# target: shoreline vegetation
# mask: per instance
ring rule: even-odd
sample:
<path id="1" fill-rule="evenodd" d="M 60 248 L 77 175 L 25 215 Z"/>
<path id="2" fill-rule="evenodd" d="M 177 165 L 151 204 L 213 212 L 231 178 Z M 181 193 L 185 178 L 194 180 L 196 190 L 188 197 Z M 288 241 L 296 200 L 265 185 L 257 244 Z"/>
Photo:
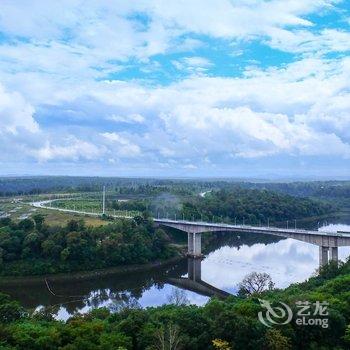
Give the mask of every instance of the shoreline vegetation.
<path id="1" fill-rule="evenodd" d="M 186 258 L 186 254 L 179 249 L 179 255 L 164 260 L 151 262 L 150 263 L 134 265 L 125 265 L 92 270 L 90 271 L 76 271 L 69 273 L 62 273 L 43 275 L 17 276 L 0 276 L 0 287 L 3 285 L 9 286 L 18 285 L 18 283 L 25 285 L 33 285 L 41 283 L 46 279 L 52 282 L 67 282 L 92 280 L 98 277 L 105 277 L 121 275 L 132 273 L 149 271 L 174 264 Z"/>
<path id="2" fill-rule="evenodd" d="M 0 219 L 0 276 L 21 277 L 25 276 L 63 274 L 85 271 L 101 270 L 107 268 L 117 267 L 122 268 L 131 265 L 144 265 L 157 263 L 179 255 L 178 247 L 174 245 L 166 232 L 154 225 L 152 220 L 147 217 L 136 217 L 132 220 L 123 220 L 114 221 L 109 224 L 96 227 L 86 226 L 84 220 L 70 220 L 65 226 L 50 226 L 45 223 L 45 217 L 40 214 L 34 214 L 32 220 L 28 218 L 15 223 L 10 218 Z"/>
<path id="3" fill-rule="evenodd" d="M 136 304 L 120 304 L 111 310 L 105 307 L 93 309 L 85 314 L 75 314 L 64 322 L 55 320 L 55 315 L 59 310 L 48 307 L 33 311 L 24 309 L 19 303 L 0 293 L 0 344 L 2 349 L 10 350 L 19 349 L 92 349 L 158 349 L 160 335 L 166 342 L 174 338 L 183 349 L 223 349 L 227 350 L 238 349 L 253 350 L 257 349 L 276 350 L 308 349 L 341 350 L 350 349 L 350 314 L 349 303 L 350 261 L 339 265 L 332 263 L 322 268 L 318 276 L 311 277 L 304 282 L 293 284 L 285 289 L 276 289 L 272 288 L 231 296 L 223 300 L 212 298 L 203 306 L 190 305 L 180 294 L 171 299 L 169 304 L 156 307 L 141 308 Z M 317 308 L 318 303 L 327 303 L 327 313 L 318 316 L 327 321 L 316 325 L 299 325 L 293 317 L 288 324 L 272 324 L 269 328 L 259 321 L 259 313 L 267 313 L 262 302 L 268 301 L 272 307 L 280 307 L 281 302 L 289 306 L 294 316 L 298 313 L 300 301 L 308 301 L 310 316 L 306 320 L 311 319 L 320 312 Z M 215 344 L 223 345 L 225 347 L 215 347 Z"/>

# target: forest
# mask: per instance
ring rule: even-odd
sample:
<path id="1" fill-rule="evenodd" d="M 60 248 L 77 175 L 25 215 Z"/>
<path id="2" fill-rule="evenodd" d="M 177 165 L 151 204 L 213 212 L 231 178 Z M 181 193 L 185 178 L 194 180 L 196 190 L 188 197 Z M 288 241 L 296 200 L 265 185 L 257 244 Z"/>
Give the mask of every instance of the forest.
<path id="1" fill-rule="evenodd" d="M 232 222 L 243 223 L 243 219 L 246 224 L 257 224 L 261 223 L 266 225 L 268 220 L 272 223 L 283 221 L 323 215 L 336 210 L 336 207 L 330 204 L 306 198 L 299 198 L 267 190 L 259 190 L 245 189 L 238 187 L 228 190 L 220 190 L 209 193 L 204 197 L 197 197 L 189 201 L 185 202 L 183 207 L 186 217 L 194 217 L 198 218 L 202 217 L 209 220 L 213 217 L 218 217 L 227 222 Z"/>
<path id="2" fill-rule="evenodd" d="M 214 190 L 208 193 L 204 196 L 175 196 L 170 194 L 156 197 L 156 199 L 139 199 L 127 201 L 112 201 L 110 206 L 117 210 L 149 211 L 155 217 L 159 216 L 163 217 L 176 218 L 190 220 L 198 220 L 233 223 L 258 225 L 259 223 L 267 225 L 268 220 L 270 224 L 273 224 L 290 220 L 321 216 L 338 210 L 337 206 L 331 203 L 326 203 L 316 199 L 297 197 L 264 189 L 251 189 L 235 186 L 228 189 Z"/>
<path id="3" fill-rule="evenodd" d="M 200 350 L 209 349 L 234 350 L 254 350 L 258 349 L 275 350 L 306 349 L 341 350 L 350 349 L 350 297 L 349 293 L 350 275 L 350 265 L 349 261 L 338 267 L 331 264 L 323 268 L 318 276 L 312 277 L 306 282 L 292 285 L 283 291 L 275 289 L 242 296 L 233 296 L 224 300 L 212 299 L 202 307 L 188 304 L 180 299 L 176 299 L 169 305 L 142 309 L 135 305 L 126 305 L 118 310 L 112 311 L 105 308 L 95 309 L 84 315 L 78 314 L 71 317 L 65 322 L 54 320 L 51 309 L 43 309 L 35 312 L 25 309 L 5 295 L 0 294 L 0 346 L 1 350 L 24 349 L 42 350 L 49 349 L 85 349 L 118 349 L 155 350 L 164 345 L 163 349 L 177 349 Z M 328 301 L 328 329 L 317 326 L 299 326 L 292 320 L 288 325 L 278 325 L 268 328 L 258 321 L 258 313 L 263 309 L 258 299 L 266 299 L 277 305 L 281 301 L 295 309 L 296 301 L 307 300 L 311 303 L 318 301 Z M 173 346 L 169 347 L 170 342 Z"/>
<path id="4" fill-rule="evenodd" d="M 268 190 L 301 197 L 310 197 L 328 199 L 341 198 L 349 198 L 350 190 L 350 181 L 296 181 L 274 182 L 268 180 L 258 180 L 222 179 L 170 179 L 130 178 L 108 177 L 81 177 L 59 176 L 38 176 L 36 177 L 0 177 L 0 196 L 34 194 L 58 192 L 89 192 L 100 191 L 103 185 L 114 190 L 116 194 L 150 195 L 158 195 L 161 193 L 171 193 L 187 195 L 207 190 L 219 190 L 224 189 L 229 190 L 237 186 L 243 188 L 251 189 Z"/>
<path id="5" fill-rule="evenodd" d="M 26 275 L 38 275 L 52 273 L 97 269 L 106 267 L 131 264 L 142 264 L 153 261 L 166 259 L 177 254 L 169 245 L 169 238 L 163 230 L 156 228 L 148 218 L 138 217 L 133 220 L 119 220 L 106 225 L 95 227 L 86 226 L 83 220 L 70 220 L 66 226 L 50 226 L 45 223 L 45 216 L 37 214 L 31 219 L 27 219 L 15 222 L 8 218 L 0 219 L 0 275 L 9 275 L 13 276 Z"/>

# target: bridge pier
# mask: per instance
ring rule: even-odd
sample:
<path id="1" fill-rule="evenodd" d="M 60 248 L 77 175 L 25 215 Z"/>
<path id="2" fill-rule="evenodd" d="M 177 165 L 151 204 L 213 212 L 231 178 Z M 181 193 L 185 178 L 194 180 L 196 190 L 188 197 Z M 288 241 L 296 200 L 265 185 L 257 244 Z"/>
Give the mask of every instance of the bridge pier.
<path id="1" fill-rule="evenodd" d="M 201 259 L 195 258 L 188 258 L 188 278 L 193 281 L 201 281 Z"/>
<path id="2" fill-rule="evenodd" d="M 193 256 L 194 254 L 194 234 L 189 232 L 188 233 L 188 250 L 187 254 L 190 256 Z"/>
<path id="3" fill-rule="evenodd" d="M 319 246 L 319 263 L 320 267 L 322 267 L 328 263 L 328 255 L 329 247 L 325 246 Z"/>
<path id="4" fill-rule="evenodd" d="M 196 233 L 188 232 L 188 256 L 193 257 L 202 257 L 201 248 L 201 233 Z"/>
<path id="5" fill-rule="evenodd" d="M 338 247 L 319 246 L 319 259 L 320 267 L 321 267 L 327 264 L 329 261 L 330 260 L 335 262 L 338 263 Z"/>
<path id="6" fill-rule="evenodd" d="M 330 259 L 335 262 L 338 263 L 338 247 L 331 247 L 330 250 Z"/>

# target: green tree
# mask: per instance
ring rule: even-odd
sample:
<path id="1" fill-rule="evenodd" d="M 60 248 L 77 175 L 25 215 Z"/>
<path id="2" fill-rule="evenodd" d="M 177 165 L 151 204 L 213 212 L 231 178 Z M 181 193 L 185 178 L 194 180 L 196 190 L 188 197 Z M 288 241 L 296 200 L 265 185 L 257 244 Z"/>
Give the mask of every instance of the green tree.
<path id="1" fill-rule="evenodd" d="M 266 333 L 266 338 L 267 348 L 270 350 L 289 350 L 292 348 L 291 344 L 291 340 L 283 335 L 282 334 L 279 330 L 275 329 L 271 328 L 273 329 L 269 329 Z"/>
<path id="2" fill-rule="evenodd" d="M 21 220 L 18 224 L 18 227 L 26 231 L 30 231 L 34 229 L 35 225 L 34 221 L 28 218 L 28 219 Z"/>
<path id="3" fill-rule="evenodd" d="M 32 216 L 33 219 L 35 223 L 36 228 L 40 231 L 42 228 L 43 224 L 45 220 L 45 216 L 41 214 L 36 214 Z"/>
<path id="4" fill-rule="evenodd" d="M 10 299 L 10 297 L 4 294 L 0 293 L 0 323 L 9 323 L 20 319 L 26 315 L 26 313 L 23 307 L 21 307 L 19 303 Z"/>

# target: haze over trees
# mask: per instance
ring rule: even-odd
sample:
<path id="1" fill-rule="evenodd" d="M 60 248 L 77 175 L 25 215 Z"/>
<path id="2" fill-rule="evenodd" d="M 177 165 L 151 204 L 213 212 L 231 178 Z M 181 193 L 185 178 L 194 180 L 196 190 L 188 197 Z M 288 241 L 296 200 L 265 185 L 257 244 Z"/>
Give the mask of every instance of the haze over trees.
<path id="1" fill-rule="evenodd" d="M 247 189 L 237 187 L 229 190 L 225 189 L 211 192 L 203 198 L 199 197 L 194 198 L 184 203 L 183 210 L 187 218 L 203 218 L 206 220 L 219 219 L 231 222 L 236 222 L 241 223 L 245 220 L 245 223 L 256 224 L 262 223 L 266 225 L 268 220 L 274 222 L 297 219 L 315 216 L 323 215 L 335 210 L 334 206 L 307 198 L 299 198 L 267 190 Z"/>

